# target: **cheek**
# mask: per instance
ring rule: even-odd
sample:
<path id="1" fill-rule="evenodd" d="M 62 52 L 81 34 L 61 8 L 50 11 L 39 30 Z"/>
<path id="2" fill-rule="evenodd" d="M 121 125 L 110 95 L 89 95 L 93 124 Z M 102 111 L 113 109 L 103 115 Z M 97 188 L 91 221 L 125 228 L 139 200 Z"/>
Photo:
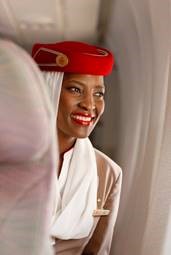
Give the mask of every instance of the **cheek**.
<path id="1" fill-rule="evenodd" d="M 61 97 L 60 100 L 58 107 L 58 111 L 57 122 L 58 126 L 63 124 L 65 121 L 66 116 L 68 115 L 67 112 L 68 114 L 68 109 L 69 107 L 67 105 L 67 101 L 63 99 L 65 98 Z"/>
<path id="2" fill-rule="evenodd" d="M 70 110 L 71 106 L 71 100 L 67 97 L 63 95 L 62 94 L 59 102 L 59 108 L 58 106 L 59 111 L 61 114 L 64 113 L 68 112 Z"/>
<path id="3" fill-rule="evenodd" d="M 101 102 L 99 102 L 97 106 L 97 108 L 99 116 L 101 116 L 103 114 L 105 107 L 105 102 L 103 101 Z"/>

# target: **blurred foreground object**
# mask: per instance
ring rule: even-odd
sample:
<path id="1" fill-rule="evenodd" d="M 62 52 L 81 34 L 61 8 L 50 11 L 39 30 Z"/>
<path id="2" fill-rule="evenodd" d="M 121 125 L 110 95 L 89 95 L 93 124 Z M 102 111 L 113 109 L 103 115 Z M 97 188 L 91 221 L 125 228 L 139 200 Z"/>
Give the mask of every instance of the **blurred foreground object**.
<path id="1" fill-rule="evenodd" d="M 9 255 L 13 254 L 20 255 L 34 255 L 53 254 L 50 246 L 48 233 L 50 214 L 52 203 L 51 184 L 52 178 L 55 173 L 57 159 L 56 158 L 56 144 L 51 141 L 56 141 L 55 134 L 53 113 L 47 92 L 41 75 L 38 69 L 28 54 L 24 52 L 21 48 L 8 41 L 0 40 L 0 206 L 0 254 L 5 255 Z"/>

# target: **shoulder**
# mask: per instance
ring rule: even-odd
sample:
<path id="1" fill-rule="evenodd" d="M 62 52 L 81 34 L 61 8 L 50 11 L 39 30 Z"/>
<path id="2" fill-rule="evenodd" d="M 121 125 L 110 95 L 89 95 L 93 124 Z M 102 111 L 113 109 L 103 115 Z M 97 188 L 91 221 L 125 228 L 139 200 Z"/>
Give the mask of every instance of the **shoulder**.
<path id="1" fill-rule="evenodd" d="M 99 174 L 106 178 L 110 179 L 113 182 L 118 182 L 116 181 L 122 178 L 122 170 L 120 166 L 105 154 L 104 153 L 100 151 L 95 148 L 94 147 L 96 157 L 97 167 Z"/>

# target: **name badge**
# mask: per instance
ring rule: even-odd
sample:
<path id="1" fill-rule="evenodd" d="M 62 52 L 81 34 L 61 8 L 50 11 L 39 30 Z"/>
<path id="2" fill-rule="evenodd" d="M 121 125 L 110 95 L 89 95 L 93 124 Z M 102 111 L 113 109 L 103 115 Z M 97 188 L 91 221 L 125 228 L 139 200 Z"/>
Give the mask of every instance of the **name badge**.
<path id="1" fill-rule="evenodd" d="M 101 216 L 105 216 L 109 215 L 110 211 L 111 210 L 103 209 L 97 209 L 93 211 L 93 216 L 96 217 Z"/>

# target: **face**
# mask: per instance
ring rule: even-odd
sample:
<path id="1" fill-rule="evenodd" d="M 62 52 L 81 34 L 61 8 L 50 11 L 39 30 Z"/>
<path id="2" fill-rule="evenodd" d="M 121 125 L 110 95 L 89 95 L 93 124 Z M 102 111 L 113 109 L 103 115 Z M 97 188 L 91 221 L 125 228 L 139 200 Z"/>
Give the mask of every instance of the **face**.
<path id="1" fill-rule="evenodd" d="M 57 122 L 57 126 L 59 135 L 62 135 L 69 138 L 84 138 L 88 137 L 94 128 L 98 121 L 104 110 L 104 95 L 105 91 L 104 80 L 103 76 L 92 75 L 72 74 L 65 74 L 62 86 L 59 107 Z"/>

